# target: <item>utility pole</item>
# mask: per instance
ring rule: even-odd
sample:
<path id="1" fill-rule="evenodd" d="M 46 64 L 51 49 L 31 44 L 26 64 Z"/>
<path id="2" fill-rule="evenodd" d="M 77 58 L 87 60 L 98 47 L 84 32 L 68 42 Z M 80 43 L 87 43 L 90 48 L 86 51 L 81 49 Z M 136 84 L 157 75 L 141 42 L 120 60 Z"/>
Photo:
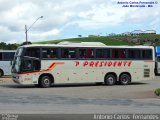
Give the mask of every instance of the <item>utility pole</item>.
<path id="1" fill-rule="evenodd" d="M 27 29 L 27 25 L 25 25 L 25 30 L 26 40 L 26 44 L 28 44 L 28 33 L 27 33 L 32 26 L 41 18 L 43 18 L 43 16 L 38 17 L 35 21 L 36 22 L 33 22 L 31 26 Z"/>
<path id="2" fill-rule="evenodd" d="M 27 25 L 25 25 L 25 29 L 26 39 L 26 44 L 28 44 L 27 32 Z"/>

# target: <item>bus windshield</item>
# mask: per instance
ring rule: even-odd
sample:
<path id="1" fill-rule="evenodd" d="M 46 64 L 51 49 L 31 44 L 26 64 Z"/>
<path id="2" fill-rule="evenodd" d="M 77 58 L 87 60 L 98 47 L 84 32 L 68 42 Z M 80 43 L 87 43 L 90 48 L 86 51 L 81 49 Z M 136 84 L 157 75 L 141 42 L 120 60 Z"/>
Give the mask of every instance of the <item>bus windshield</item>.
<path id="1" fill-rule="evenodd" d="M 15 54 L 15 56 L 21 56 L 22 54 L 23 48 L 18 48 Z"/>
<path id="2" fill-rule="evenodd" d="M 13 62 L 12 71 L 13 73 L 17 73 L 20 72 L 21 59 L 20 57 L 16 57 Z"/>

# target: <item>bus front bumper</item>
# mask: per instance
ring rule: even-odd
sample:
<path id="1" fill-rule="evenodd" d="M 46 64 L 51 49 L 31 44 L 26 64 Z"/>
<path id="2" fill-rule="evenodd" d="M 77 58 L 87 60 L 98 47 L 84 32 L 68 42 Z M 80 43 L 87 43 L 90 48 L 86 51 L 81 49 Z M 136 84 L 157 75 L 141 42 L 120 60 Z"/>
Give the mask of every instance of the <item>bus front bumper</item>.
<path id="1" fill-rule="evenodd" d="M 22 79 L 21 80 L 21 76 L 17 75 L 12 75 L 12 80 L 16 83 L 20 84 Z"/>

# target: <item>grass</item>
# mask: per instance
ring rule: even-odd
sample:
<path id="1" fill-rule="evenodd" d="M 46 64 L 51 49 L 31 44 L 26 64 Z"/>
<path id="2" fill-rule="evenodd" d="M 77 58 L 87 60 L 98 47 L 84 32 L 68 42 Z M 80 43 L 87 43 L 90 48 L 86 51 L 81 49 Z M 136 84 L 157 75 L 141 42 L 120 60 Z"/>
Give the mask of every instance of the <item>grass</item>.
<path id="1" fill-rule="evenodd" d="M 159 88 L 155 90 L 155 94 L 158 96 L 160 96 L 160 88 Z"/>
<path id="2" fill-rule="evenodd" d="M 116 46 L 121 45 L 133 45 L 133 44 L 126 41 L 120 40 L 115 40 L 110 37 L 83 37 L 81 38 L 74 38 L 59 40 L 52 40 L 40 42 L 36 42 L 33 44 L 56 44 L 63 41 L 76 42 L 101 42 L 107 45 L 118 45 Z"/>
<path id="3" fill-rule="evenodd" d="M 150 41 L 155 42 L 156 37 L 158 40 L 159 38 L 159 42 L 156 43 L 157 46 L 159 46 L 160 44 L 160 34 L 142 34 L 144 35 L 134 36 L 105 36 L 89 37 L 73 38 L 65 39 L 55 40 L 51 40 L 39 42 L 35 42 L 32 44 L 56 44 L 63 41 L 76 42 L 101 42 L 107 45 L 113 45 L 117 46 L 122 45 L 134 45 L 137 43 L 130 42 L 128 42 L 134 39 L 137 39 L 141 41 L 139 42 L 143 44 L 144 41 Z"/>

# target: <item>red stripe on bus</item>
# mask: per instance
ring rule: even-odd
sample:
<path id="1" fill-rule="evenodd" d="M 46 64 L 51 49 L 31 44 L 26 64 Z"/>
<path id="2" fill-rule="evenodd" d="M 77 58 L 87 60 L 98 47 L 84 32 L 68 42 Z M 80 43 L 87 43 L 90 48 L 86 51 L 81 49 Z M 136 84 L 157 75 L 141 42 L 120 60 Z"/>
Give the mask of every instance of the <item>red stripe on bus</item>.
<path id="1" fill-rule="evenodd" d="M 156 61 L 150 60 L 144 60 L 144 62 L 154 62 Z"/>
<path id="2" fill-rule="evenodd" d="M 48 68 L 49 69 L 39 71 L 37 72 L 24 72 L 19 74 L 33 74 L 45 72 L 48 72 L 54 69 L 56 65 L 60 64 L 64 64 L 64 62 L 55 62 L 51 64 Z"/>
<path id="3" fill-rule="evenodd" d="M 56 63 L 52 63 L 49 67 L 48 69 L 52 68 L 55 64 Z"/>

